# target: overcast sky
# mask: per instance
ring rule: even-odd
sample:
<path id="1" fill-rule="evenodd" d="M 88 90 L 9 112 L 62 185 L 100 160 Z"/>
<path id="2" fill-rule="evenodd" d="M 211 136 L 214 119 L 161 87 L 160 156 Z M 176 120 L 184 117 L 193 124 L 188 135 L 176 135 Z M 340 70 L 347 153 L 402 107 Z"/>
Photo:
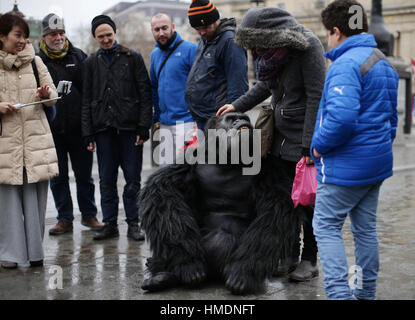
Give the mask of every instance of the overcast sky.
<path id="1" fill-rule="evenodd" d="M 19 9 L 28 17 L 33 17 L 41 20 L 43 17 L 52 12 L 64 16 L 66 31 L 69 37 L 80 25 L 89 26 L 91 21 L 95 16 L 100 14 L 107 9 L 122 1 L 120 0 L 17 0 Z M 5 12 L 9 11 L 13 8 L 14 0 L 0 0 L 0 12 Z M 136 0 L 121 0 L 124 2 L 136 2 Z"/>

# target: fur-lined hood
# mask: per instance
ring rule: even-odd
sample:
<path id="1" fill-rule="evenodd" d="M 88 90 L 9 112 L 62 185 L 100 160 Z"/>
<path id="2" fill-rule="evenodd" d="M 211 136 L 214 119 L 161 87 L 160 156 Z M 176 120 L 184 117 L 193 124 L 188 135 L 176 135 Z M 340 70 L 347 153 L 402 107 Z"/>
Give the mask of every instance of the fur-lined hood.
<path id="1" fill-rule="evenodd" d="M 242 19 L 241 25 L 237 28 L 235 36 L 235 42 L 239 45 L 247 49 L 260 48 L 278 48 L 285 47 L 302 51 L 306 50 L 309 44 L 305 33 L 307 29 L 297 22 L 291 14 L 284 10 L 278 8 L 268 7 L 254 7 L 249 10 Z"/>

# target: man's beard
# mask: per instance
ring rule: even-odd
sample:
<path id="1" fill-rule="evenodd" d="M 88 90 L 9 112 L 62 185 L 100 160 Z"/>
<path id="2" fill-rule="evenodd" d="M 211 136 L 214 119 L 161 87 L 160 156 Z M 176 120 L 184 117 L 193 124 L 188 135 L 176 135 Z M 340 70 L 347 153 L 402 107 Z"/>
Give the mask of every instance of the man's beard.
<path id="1" fill-rule="evenodd" d="M 170 36 L 167 41 L 163 44 L 158 41 L 157 40 L 158 45 L 161 50 L 167 50 L 177 37 L 177 33 L 172 31 L 172 32 Z"/>
<path id="2" fill-rule="evenodd" d="M 60 51 L 64 48 L 65 42 L 66 41 L 61 41 L 63 42 L 55 43 L 54 43 L 50 46 L 48 47 L 51 49 L 56 51 Z"/>

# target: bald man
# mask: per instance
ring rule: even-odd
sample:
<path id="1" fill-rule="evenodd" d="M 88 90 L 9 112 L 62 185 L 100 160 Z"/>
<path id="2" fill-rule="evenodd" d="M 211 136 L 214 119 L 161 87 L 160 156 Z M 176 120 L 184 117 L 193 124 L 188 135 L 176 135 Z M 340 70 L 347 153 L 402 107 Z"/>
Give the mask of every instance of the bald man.
<path id="1" fill-rule="evenodd" d="M 151 18 L 151 27 L 152 33 L 156 42 L 155 48 L 151 54 L 150 76 L 153 96 L 154 116 L 153 115 L 154 130 L 163 129 L 159 132 L 162 140 L 159 148 L 160 152 L 159 159 L 161 165 L 165 165 L 175 163 L 177 154 L 179 153 L 186 141 L 191 140 L 194 131 L 195 123 L 189 111 L 188 106 L 185 100 L 185 89 L 187 78 L 194 61 L 197 47 L 196 44 L 182 40 L 181 36 L 175 31 L 175 27 L 169 15 L 165 13 L 158 13 Z"/>

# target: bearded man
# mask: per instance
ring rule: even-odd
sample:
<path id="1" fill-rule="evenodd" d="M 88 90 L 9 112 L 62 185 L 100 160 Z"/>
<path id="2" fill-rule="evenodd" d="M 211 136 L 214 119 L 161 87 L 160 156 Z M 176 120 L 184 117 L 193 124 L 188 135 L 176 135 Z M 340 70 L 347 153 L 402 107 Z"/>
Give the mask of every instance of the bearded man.
<path id="1" fill-rule="evenodd" d="M 193 131 L 195 124 L 185 99 L 185 92 L 186 82 L 194 61 L 197 48 L 196 44 L 182 40 L 181 36 L 175 30 L 175 26 L 172 22 L 171 17 L 165 13 L 156 13 L 151 20 L 151 27 L 152 33 L 156 42 L 156 48 L 152 51 L 151 56 L 150 76 L 153 98 L 154 114 L 153 118 L 154 130 L 163 129 L 166 134 L 169 134 L 172 139 L 165 142 L 165 148 L 161 148 L 160 161 L 160 165 L 175 163 L 177 153 L 179 153 L 186 141 L 191 140 Z"/>
<path id="2" fill-rule="evenodd" d="M 95 189 L 93 180 L 91 175 L 93 162 L 93 155 L 84 148 L 81 131 L 82 83 L 82 64 L 87 56 L 83 51 L 73 46 L 66 36 L 64 22 L 61 18 L 52 12 L 42 20 L 42 38 L 39 55 L 47 67 L 56 87 L 61 80 L 72 81 L 71 93 L 57 102 L 55 119 L 50 123 L 58 158 L 59 176 L 52 179 L 50 185 L 58 214 L 58 223 L 48 231 L 50 235 L 58 235 L 73 231 L 73 205 L 69 186 L 68 163 L 68 157 L 71 161 L 71 166 L 74 173 L 77 189 L 77 198 L 82 217 L 81 224 L 95 230 L 102 229 L 103 225 L 96 219 L 97 209 L 94 197 Z"/>

